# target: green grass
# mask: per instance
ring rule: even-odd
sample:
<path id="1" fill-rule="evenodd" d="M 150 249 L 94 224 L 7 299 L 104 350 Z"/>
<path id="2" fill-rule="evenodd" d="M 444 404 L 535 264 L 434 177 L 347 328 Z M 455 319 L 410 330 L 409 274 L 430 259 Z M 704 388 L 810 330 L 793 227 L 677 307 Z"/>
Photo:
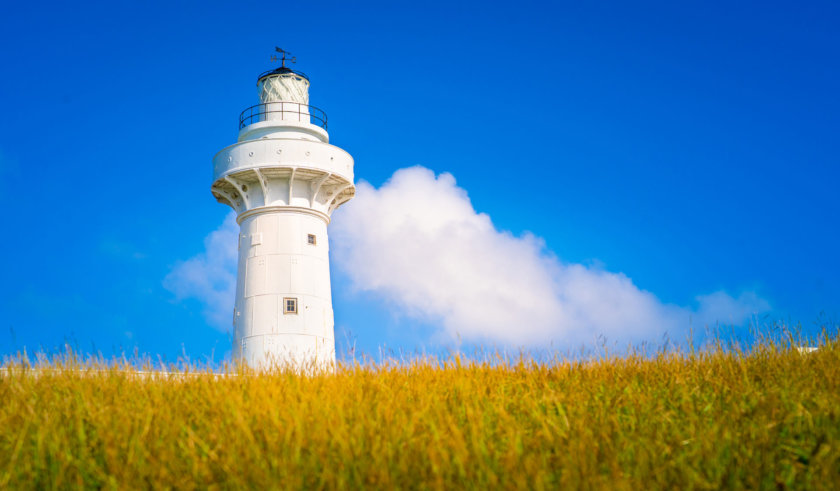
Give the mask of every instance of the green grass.
<path id="1" fill-rule="evenodd" d="M 815 353 L 802 355 L 785 343 L 763 342 L 748 353 L 717 348 L 695 353 L 608 357 L 588 361 L 518 362 L 416 361 L 412 363 L 342 366 L 334 373 L 309 376 L 278 372 L 259 374 L 239 369 L 231 376 L 159 374 L 140 376 L 128 367 L 63 359 L 33 368 L 9 361 L 0 377 L 0 488 L 303 488 L 608 488 L 613 489 L 840 488 L 840 348 L 828 338 Z"/>

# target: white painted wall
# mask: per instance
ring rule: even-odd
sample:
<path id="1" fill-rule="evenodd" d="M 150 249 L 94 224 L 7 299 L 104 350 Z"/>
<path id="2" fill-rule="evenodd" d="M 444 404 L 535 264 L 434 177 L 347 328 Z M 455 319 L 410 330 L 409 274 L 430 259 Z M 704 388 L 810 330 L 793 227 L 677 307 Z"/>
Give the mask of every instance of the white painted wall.
<path id="1" fill-rule="evenodd" d="M 234 326 L 237 343 L 233 352 L 252 366 L 263 366 L 272 362 L 303 364 L 311 362 L 323 367 L 334 360 L 334 339 L 328 249 L 327 224 L 322 217 L 302 211 L 283 209 L 249 216 L 240 223 L 239 258 Z M 284 313 L 283 298 L 294 298 L 297 302 L 297 314 Z M 308 244 L 308 234 L 315 235 L 316 245 Z"/>

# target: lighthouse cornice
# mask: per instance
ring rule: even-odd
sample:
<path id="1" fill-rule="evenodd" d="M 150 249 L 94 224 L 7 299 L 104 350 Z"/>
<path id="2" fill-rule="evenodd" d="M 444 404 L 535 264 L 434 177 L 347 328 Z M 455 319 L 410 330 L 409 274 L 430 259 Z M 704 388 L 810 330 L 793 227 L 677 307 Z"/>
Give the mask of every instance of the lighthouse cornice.
<path id="1" fill-rule="evenodd" d="M 327 142 L 307 140 L 303 140 L 299 138 L 269 137 L 264 137 L 256 139 L 250 139 L 236 142 L 223 148 L 216 153 L 213 158 L 214 162 L 221 154 L 233 148 L 245 145 L 250 143 L 265 142 L 305 142 L 317 145 L 322 145 L 328 147 L 344 154 L 352 161 L 352 157 L 348 152 L 341 148 Z"/>
<path id="2" fill-rule="evenodd" d="M 313 169 L 339 176 L 352 183 L 354 159 L 344 150 L 331 144 L 307 140 L 279 138 L 263 138 L 263 139 L 243 141 L 226 147 L 216 154 L 213 159 L 214 174 L 213 179 L 217 181 L 227 175 L 241 171 L 259 168 L 302 168 Z"/>
<path id="3" fill-rule="evenodd" d="M 210 188 L 217 201 L 227 204 L 240 216 L 258 209 L 279 211 L 297 209 L 310 209 L 318 216 L 326 217 L 327 224 L 332 212 L 355 196 L 355 187 L 351 180 L 339 173 L 334 173 L 318 167 L 282 165 L 258 166 L 250 168 L 237 168 L 219 176 Z"/>

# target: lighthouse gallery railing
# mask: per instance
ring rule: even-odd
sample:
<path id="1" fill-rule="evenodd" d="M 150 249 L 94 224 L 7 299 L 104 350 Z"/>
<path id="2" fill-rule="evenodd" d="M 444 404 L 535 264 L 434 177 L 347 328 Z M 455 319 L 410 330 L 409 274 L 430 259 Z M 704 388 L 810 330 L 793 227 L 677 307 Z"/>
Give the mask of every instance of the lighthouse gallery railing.
<path id="1" fill-rule="evenodd" d="M 240 114 L 239 121 L 239 129 L 254 123 L 265 121 L 293 121 L 304 122 L 319 126 L 326 130 L 327 128 L 327 116 L 324 111 L 314 106 L 291 102 L 282 102 L 281 101 L 257 104 L 246 109 Z"/>

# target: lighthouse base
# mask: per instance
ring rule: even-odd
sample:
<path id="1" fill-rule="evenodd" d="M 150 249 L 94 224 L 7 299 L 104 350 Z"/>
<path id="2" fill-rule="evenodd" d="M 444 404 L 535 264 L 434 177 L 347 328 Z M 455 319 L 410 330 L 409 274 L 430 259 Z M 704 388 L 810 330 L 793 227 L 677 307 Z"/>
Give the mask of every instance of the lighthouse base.
<path id="1" fill-rule="evenodd" d="M 333 338 L 302 334 L 271 334 L 245 337 L 238 341 L 241 348 L 241 362 L 251 368 L 262 370 L 292 370 L 306 373 L 330 371 L 334 368 L 335 358 L 335 347 Z"/>

